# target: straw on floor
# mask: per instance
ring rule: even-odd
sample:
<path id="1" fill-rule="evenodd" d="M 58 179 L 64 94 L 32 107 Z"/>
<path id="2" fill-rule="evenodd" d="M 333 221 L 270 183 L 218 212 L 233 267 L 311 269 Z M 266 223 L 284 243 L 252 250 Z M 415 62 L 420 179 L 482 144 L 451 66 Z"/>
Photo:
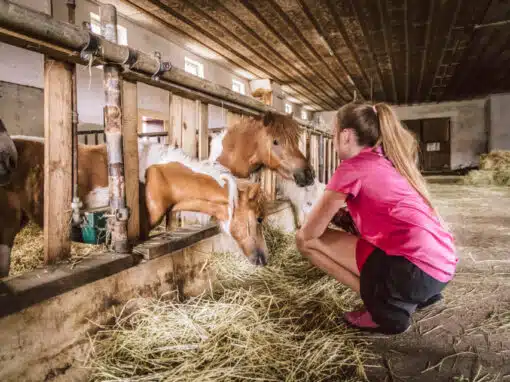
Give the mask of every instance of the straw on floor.
<path id="1" fill-rule="evenodd" d="M 359 302 L 355 295 L 321 272 L 311 267 L 296 251 L 293 237 L 268 227 L 265 231 L 271 256 L 268 267 L 256 269 L 237 255 L 217 254 L 211 259 L 218 278 L 211 290 L 198 297 L 179 302 L 162 299 L 137 299 L 127 304 L 112 327 L 104 328 L 92 339 L 92 348 L 88 366 L 92 368 L 92 379 L 98 381 L 342 381 L 364 381 L 366 364 L 375 364 L 375 359 L 367 350 L 367 342 L 355 332 L 345 327 L 341 320 L 343 310 L 351 309 Z"/>
<path id="2" fill-rule="evenodd" d="M 510 151 L 496 150 L 486 154 L 481 155 L 480 160 L 480 170 L 474 170 L 469 172 L 464 179 L 464 183 L 468 185 L 487 186 L 487 185 L 510 186 Z"/>
<path id="3" fill-rule="evenodd" d="M 43 267 L 44 261 L 44 246 L 43 231 L 35 224 L 31 222 L 17 234 L 11 254 L 11 261 L 10 276 L 15 276 Z M 71 257 L 64 261 L 75 264 L 85 257 L 94 252 L 98 252 L 104 246 L 78 243 L 72 242 L 71 247 Z"/>

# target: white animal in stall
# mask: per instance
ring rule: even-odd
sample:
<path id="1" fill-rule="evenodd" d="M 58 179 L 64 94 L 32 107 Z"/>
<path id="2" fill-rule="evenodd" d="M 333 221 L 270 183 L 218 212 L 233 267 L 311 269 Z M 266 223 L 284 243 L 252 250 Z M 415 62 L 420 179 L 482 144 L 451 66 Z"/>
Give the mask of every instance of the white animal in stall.
<path id="1" fill-rule="evenodd" d="M 300 187 L 293 181 L 283 179 L 279 177 L 278 187 L 282 196 L 288 198 L 292 205 L 297 219 L 298 226 L 302 226 L 307 216 L 310 212 L 317 200 L 321 197 L 325 190 L 326 184 L 320 182 L 316 179 L 312 185 L 304 187 Z"/>

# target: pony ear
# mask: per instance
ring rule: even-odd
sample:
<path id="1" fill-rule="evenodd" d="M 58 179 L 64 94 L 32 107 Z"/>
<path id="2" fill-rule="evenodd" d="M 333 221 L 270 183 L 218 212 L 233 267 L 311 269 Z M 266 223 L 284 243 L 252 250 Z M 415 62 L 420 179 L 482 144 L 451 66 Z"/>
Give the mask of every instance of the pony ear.
<path id="1" fill-rule="evenodd" d="M 274 123 L 275 118 L 274 114 L 270 111 L 268 111 L 264 114 L 263 118 L 263 122 L 264 126 L 267 126 L 273 123 Z"/>
<path id="2" fill-rule="evenodd" d="M 255 200 L 257 196 L 260 191 L 260 184 L 256 183 L 252 183 L 248 188 L 247 196 L 248 194 L 248 200 Z"/>
<path id="3" fill-rule="evenodd" d="M 0 133 L 1 131 L 5 131 L 8 129 L 6 129 L 4 124 L 1 118 L 0 119 Z"/>

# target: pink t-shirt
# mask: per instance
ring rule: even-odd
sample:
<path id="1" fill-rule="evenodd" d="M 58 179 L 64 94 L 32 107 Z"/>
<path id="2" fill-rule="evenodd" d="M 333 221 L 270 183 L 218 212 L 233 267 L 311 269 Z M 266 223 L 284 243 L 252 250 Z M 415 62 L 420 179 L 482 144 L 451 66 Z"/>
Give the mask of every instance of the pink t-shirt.
<path id="1" fill-rule="evenodd" d="M 382 154 L 380 148 L 375 151 L 368 147 L 354 157 L 341 162 L 327 185 L 328 190 L 340 192 L 348 195 L 347 206 L 362 239 L 358 241 L 356 258 L 360 269 L 375 245 L 389 255 L 403 256 L 432 277 L 442 282 L 448 282 L 453 276 L 458 260 L 456 253 L 452 234 L 442 227 L 437 217 L 423 199 L 405 179 Z"/>

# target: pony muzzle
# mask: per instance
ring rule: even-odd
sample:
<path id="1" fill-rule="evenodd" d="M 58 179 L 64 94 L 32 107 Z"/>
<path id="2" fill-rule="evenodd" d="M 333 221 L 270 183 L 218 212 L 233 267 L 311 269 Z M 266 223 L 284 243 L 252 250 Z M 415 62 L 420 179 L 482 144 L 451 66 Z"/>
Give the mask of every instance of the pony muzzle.
<path id="1" fill-rule="evenodd" d="M 256 248 L 249 257 L 249 261 L 254 265 L 259 266 L 266 266 L 267 264 L 267 258 L 266 254 L 262 249 L 258 248 Z"/>
<path id="2" fill-rule="evenodd" d="M 314 170 L 310 167 L 305 167 L 307 168 L 295 170 L 293 174 L 294 180 L 298 186 L 303 187 L 308 186 L 313 184 L 315 179 L 315 175 Z"/>

